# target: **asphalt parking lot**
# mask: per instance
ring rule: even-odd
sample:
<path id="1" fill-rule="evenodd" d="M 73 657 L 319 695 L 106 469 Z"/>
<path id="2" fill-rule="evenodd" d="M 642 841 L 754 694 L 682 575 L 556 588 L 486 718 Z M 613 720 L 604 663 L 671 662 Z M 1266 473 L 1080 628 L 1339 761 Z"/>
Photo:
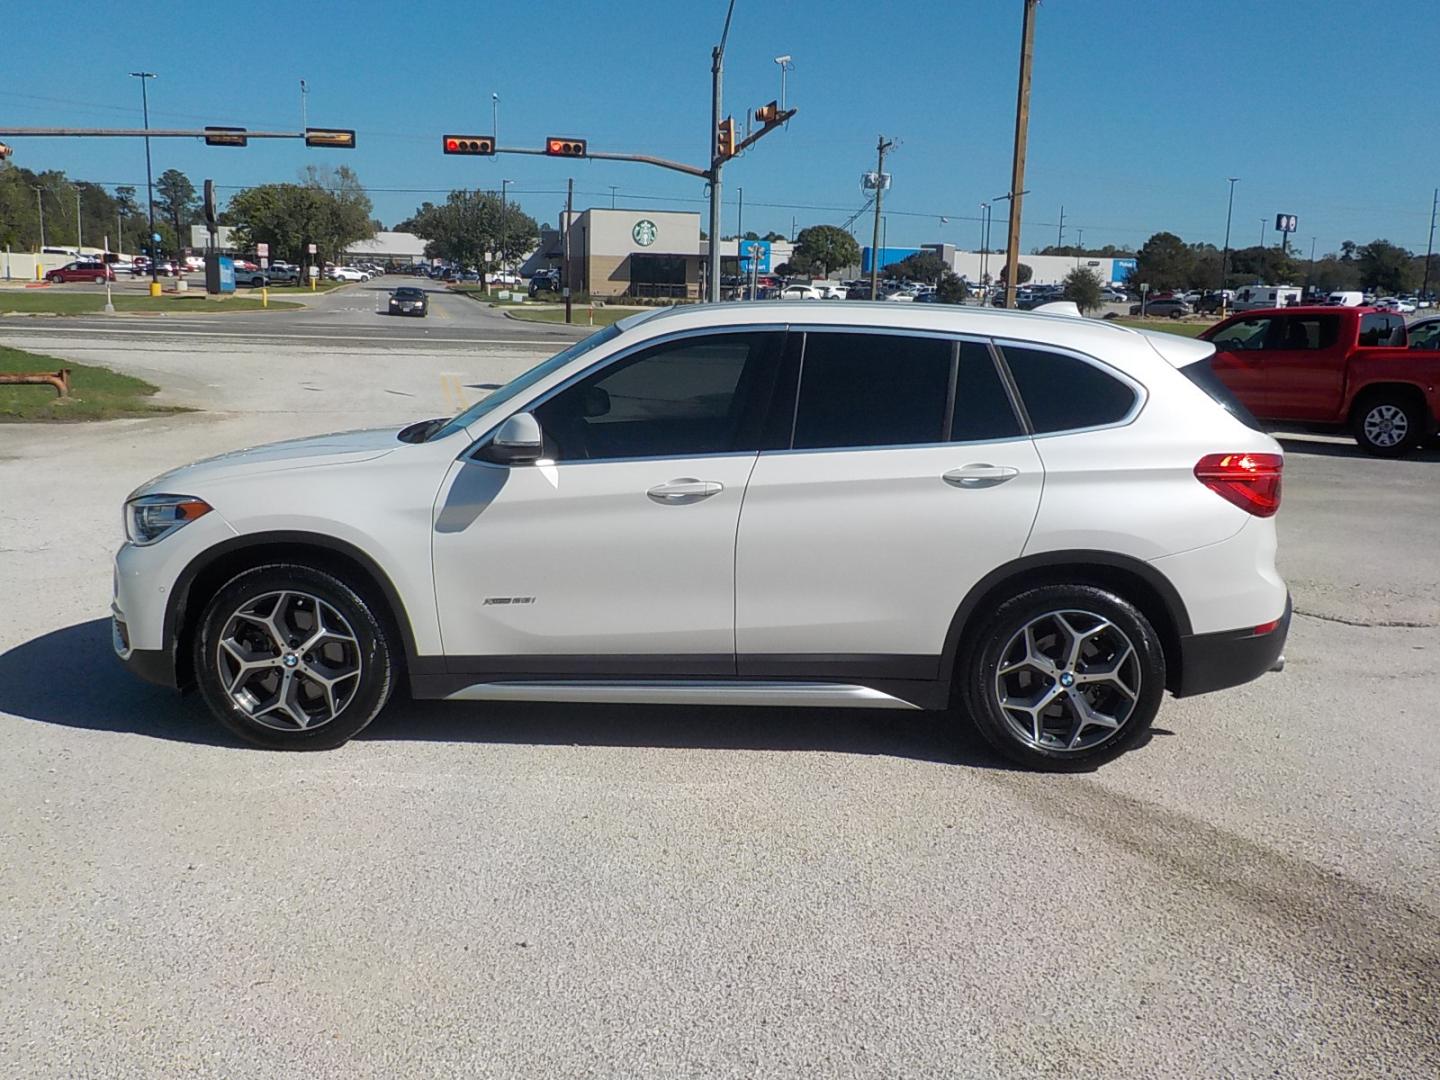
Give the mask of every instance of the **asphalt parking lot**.
<path id="1" fill-rule="evenodd" d="M 0 1074 L 18 1076 L 1124 1076 L 1433 1076 L 1440 1072 L 1440 771 L 1433 683 L 1440 658 L 1440 450 L 1379 462 L 1338 437 L 1288 436 L 1280 563 L 1297 607 L 1284 671 L 1233 691 L 1167 703 L 1147 744 L 1089 775 L 1015 773 L 943 718 L 806 711 L 398 703 L 361 737 L 335 753 L 286 756 L 240 747 L 208 719 L 201 704 L 131 680 L 111 655 L 107 614 L 123 496 L 146 478 L 182 462 L 262 441 L 448 414 L 575 338 L 576 331 L 514 322 L 476 303 L 438 291 L 426 320 L 379 316 L 375 300 L 393 279 L 318 296 L 305 311 L 162 318 L 0 319 L 0 343 L 139 374 L 197 413 L 96 425 L 0 425 L 0 639 Z"/>

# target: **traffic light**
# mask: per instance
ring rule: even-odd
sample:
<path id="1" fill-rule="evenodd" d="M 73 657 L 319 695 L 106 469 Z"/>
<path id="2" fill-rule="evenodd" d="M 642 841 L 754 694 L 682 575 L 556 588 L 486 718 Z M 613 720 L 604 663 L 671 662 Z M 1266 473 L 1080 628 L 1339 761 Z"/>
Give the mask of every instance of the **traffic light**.
<path id="1" fill-rule="evenodd" d="M 246 129 L 231 127 L 216 127 L 206 126 L 205 131 L 205 142 L 207 146 L 231 146 L 244 147 L 248 145 Z"/>
<path id="2" fill-rule="evenodd" d="M 353 149 L 356 145 L 356 132 L 352 129 L 317 129 L 305 128 L 305 142 L 308 147 L 347 148 Z"/>
<path id="3" fill-rule="evenodd" d="M 550 156 L 575 157 L 587 157 L 587 145 L 586 140 L 554 137 L 548 137 L 546 145 L 546 154 Z"/>
<path id="4" fill-rule="evenodd" d="M 7 144 L 0 142 L 0 160 L 10 157 L 13 151 L 11 147 Z"/>
<path id="5" fill-rule="evenodd" d="M 716 132 L 715 158 L 722 161 L 734 156 L 735 136 L 735 123 L 733 117 L 728 117 L 720 123 Z"/>
<path id="6" fill-rule="evenodd" d="M 762 124 L 769 125 L 778 122 L 779 118 L 779 109 L 777 101 L 773 101 L 765 105 L 758 107 L 755 111 L 755 120 Z"/>
<path id="7" fill-rule="evenodd" d="M 495 155 L 495 142 L 493 137 L 473 135 L 444 135 L 443 140 L 444 154 L 473 155 Z"/>

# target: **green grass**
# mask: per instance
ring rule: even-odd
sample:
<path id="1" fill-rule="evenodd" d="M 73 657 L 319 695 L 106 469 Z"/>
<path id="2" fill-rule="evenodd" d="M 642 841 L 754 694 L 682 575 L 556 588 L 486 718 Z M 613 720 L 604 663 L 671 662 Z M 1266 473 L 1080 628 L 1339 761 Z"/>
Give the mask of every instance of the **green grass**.
<path id="1" fill-rule="evenodd" d="M 546 323 L 565 323 L 563 307 L 555 308 L 515 311 L 511 317 L 519 320 Z M 645 309 L 604 307 L 594 309 L 594 326 L 607 326 Z M 591 326 L 589 308 L 578 304 L 573 307 L 573 325 L 585 327 Z"/>
<path id="2" fill-rule="evenodd" d="M 223 300 L 209 300 L 204 292 L 156 296 L 114 295 L 113 302 L 117 312 L 150 312 L 202 314 L 261 310 L 263 305 L 258 296 L 233 296 Z M 0 291 L 0 313 L 34 313 L 64 315 L 78 315 L 100 313 L 104 310 L 105 296 L 99 293 L 70 293 L 36 290 L 32 291 Z M 268 306 L 272 309 L 291 309 L 303 306 L 292 301 L 272 300 Z"/>
<path id="3" fill-rule="evenodd" d="M 37 386 L 0 384 L 0 421 L 86 421 L 149 416 L 190 411 L 180 407 L 155 405 L 146 400 L 158 392 L 158 388 L 142 380 L 115 372 L 107 368 L 82 364 L 12 348 L 0 346 L 0 372 L 55 372 L 68 367 L 71 372 L 71 395 L 62 398 L 48 385 Z"/>
<path id="4" fill-rule="evenodd" d="M 1210 327 L 1214 323 L 1188 323 L 1180 320 L 1164 319 L 1155 319 L 1123 318 L 1114 321 L 1122 325 L 1138 329 L 1166 332 L 1182 336 L 1195 337 Z"/>

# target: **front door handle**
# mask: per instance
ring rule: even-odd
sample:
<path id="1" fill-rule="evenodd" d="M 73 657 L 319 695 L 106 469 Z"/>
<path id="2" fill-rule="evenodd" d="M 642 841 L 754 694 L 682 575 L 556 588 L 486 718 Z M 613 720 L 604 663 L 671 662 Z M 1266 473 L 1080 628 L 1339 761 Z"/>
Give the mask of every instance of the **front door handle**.
<path id="1" fill-rule="evenodd" d="M 712 481 L 704 481 L 693 478 L 679 478 L 652 488 L 647 491 L 647 497 L 663 505 L 684 505 L 700 501 L 723 491 L 723 484 Z"/>
<path id="2" fill-rule="evenodd" d="M 973 489 L 993 487 L 1005 482 L 1019 474 L 1019 469 L 1007 466 L 997 466 L 986 463 L 972 463 L 944 473 L 943 478 L 946 483 L 965 489 Z"/>

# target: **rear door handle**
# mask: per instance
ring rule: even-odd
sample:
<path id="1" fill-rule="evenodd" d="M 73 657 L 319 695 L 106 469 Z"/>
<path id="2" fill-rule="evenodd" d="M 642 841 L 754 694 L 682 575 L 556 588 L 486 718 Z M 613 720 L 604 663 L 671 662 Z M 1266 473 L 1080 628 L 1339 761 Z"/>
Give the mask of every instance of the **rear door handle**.
<path id="1" fill-rule="evenodd" d="M 944 481 L 954 486 L 967 489 L 974 489 L 992 487 L 1004 483 L 1019 474 L 1019 469 L 1007 466 L 997 466 L 986 463 L 973 463 L 949 471 L 943 474 Z"/>
<path id="2" fill-rule="evenodd" d="M 652 488 L 647 491 L 647 497 L 663 505 L 684 505 L 700 501 L 723 491 L 723 484 L 712 481 L 704 481 L 693 478 L 679 478 Z"/>

